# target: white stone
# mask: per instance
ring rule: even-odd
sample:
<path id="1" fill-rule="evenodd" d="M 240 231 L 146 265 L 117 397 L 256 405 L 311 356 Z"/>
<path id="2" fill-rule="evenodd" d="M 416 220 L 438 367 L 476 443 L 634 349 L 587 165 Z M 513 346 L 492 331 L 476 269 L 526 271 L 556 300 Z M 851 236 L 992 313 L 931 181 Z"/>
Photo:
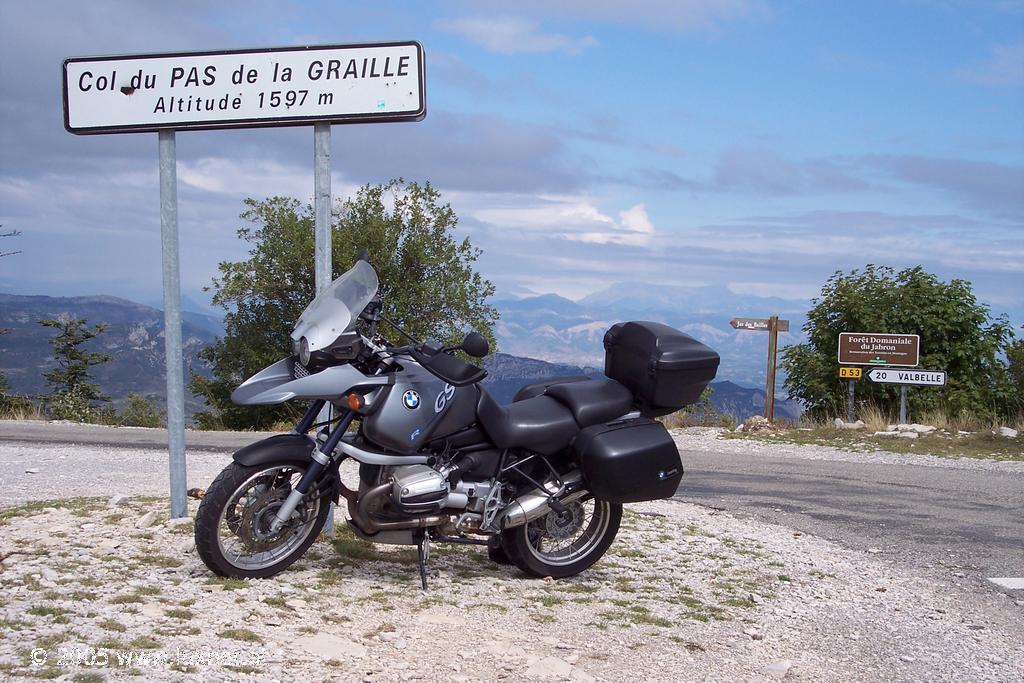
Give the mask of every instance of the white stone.
<path id="1" fill-rule="evenodd" d="M 902 655 L 904 656 L 900 656 L 900 660 L 907 663 L 912 663 L 916 661 L 914 657 L 906 655 Z"/>
<path id="2" fill-rule="evenodd" d="M 1018 430 L 1007 427 L 999 427 L 998 431 L 1000 435 L 1009 438 L 1016 438 L 1018 435 Z"/>
<path id="3" fill-rule="evenodd" d="M 436 612 L 424 612 L 418 616 L 418 620 L 422 623 L 437 625 L 447 625 L 456 626 L 463 624 L 463 618 L 450 615 L 443 614 Z"/>
<path id="4" fill-rule="evenodd" d="M 327 659 L 343 656 L 363 657 L 366 653 L 366 647 L 350 640 L 326 633 L 319 633 L 311 636 L 301 637 L 293 642 L 294 651 L 311 653 Z"/>
<path id="5" fill-rule="evenodd" d="M 903 432 L 899 432 L 897 436 L 901 438 L 910 439 L 917 439 L 919 435 L 917 432 L 911 431 L 905 431 Z"/>
<path id="6" fill-rule="evenodd" d="M 571 680 L 581 683 L 593 683 L 596 679 L 584 670 L 578 668 L 574 668 L 570 676 Z"/>
<path id="7" fill-rule="evenodd" d="M 109 499 L 108 503 L 108 507 L 116 507 L 121 506 L 125 504 L 129 501 L 129 496 L 122 494 L 116 494 Z"/>
<path id="8" fill-rule="evenodd" d="M 300 598 L 295 598 L 284 601 L 285 606 L 292 609 L 297 611 L 307 607 L 308 603 L 304 600 Z"/>
<path id="9" fill-rule="evenodd" d="M 47 566 L 43 566 L 40 571 L 40 574 L 42 578 L 48 581 L 56 581 L 59 575 L 53 570 Z"/>
<path id="10" fill-rule="evenodd" d="M 882 550 L 878 548 L 868 548 L 867 551 L 870 554 L 879 554 L 883 551 Z"/>
<path id="11" fill-rule="evenodd" d="M 864 428 L 865 424 L 861 419 L 854 422 L 847 422 L 837 417 L 834 421 L 835 428 L 843 430 L 859 430 Z"/>
<path id="12" fill-rule="evenodd" d="M 140 609 L 140 614 L 152 618 L 164 616 L 162 605 L 158 603 L 144 603 Z"/>
<path id="13" fill-rule="evenodd" d="M 40 470 L 36 468 L 30 468 L 25 470 L 25 473 L 32 474 L 36 474 L 40 472 Z"/>
<path id="14" fill-rule="evenodd" d="M 143 529 L 151 527 L 155 522 L 158 514 L 154 511 L 149 511 L 144 514 L 136 521 L 135 526 L 136 528 Z"/>
<path id="15" fill-rule="evenodd" d="M 767 666 L 765 670 L 768 676 L 775 679 L 784 679 L 792 666 L 791 660 L 781 660 Z"/>
<path id="16" fill-rule="evenodd" d="M 102 556 L 106 556 L 114 554 L 115 550 L 121 545 L 121 541 L 116 539 L 105 539 L 96 546 L 95 554 Z"/>
<path id="17" fill-rule="evenodd" d="M 568 662 L 556 657 L 549 656 L 538 660 L 526 668 L 524 675 L 529 678 L 565 678 L 571 675 L 573 668 Z"/>
<path id="18" fill-rule="evenodd" d="M 174 528 L 189 525 L 192 523 L 193 519 L 187 516 L 183 517 L 170 519 L 165 523 L 168 528 Z"/>
<path id="19" fill-rule="evenodd" d="M 896 431 L 891 430 L 889 431 L 877 431 L 873 433 L 873 436 L 878 437 L 897 437 L 900 433 Z"/>
<path id="20" fill-rule="evenodd" d="M 932 432 L 936 431 L 937 427 L 929 425 L 924 425 L 915 423 L 910 425 L 910 429 L 915 432 L 919 434 L 928 434 Z"/>

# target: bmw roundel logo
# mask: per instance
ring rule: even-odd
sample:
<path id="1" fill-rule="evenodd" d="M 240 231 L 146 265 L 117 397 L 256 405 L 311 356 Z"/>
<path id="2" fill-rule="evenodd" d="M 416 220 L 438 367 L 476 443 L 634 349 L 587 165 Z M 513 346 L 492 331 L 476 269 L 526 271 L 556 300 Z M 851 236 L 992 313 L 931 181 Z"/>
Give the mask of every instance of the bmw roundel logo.
<path id="1" fill-rule="evenodd" d="M 420 397 L 417 391 L 409 390 L 403 394 L 403 403 L 407 409 L 415 409 L 419 407 L 420 403 Z"/>

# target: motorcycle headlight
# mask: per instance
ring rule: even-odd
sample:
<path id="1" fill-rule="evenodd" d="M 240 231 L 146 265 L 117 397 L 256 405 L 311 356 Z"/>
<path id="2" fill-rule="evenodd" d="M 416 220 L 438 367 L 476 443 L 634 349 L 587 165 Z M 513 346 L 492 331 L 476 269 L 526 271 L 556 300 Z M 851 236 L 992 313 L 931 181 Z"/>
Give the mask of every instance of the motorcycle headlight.
<path id="1" fill-rule="evenodd" d="M 305 366 L 309 364 L 311 356 L 308 340 L 304 337 L 302 337 L 299 342 L 299 346 L 298 357 L 301 364 Z"/>

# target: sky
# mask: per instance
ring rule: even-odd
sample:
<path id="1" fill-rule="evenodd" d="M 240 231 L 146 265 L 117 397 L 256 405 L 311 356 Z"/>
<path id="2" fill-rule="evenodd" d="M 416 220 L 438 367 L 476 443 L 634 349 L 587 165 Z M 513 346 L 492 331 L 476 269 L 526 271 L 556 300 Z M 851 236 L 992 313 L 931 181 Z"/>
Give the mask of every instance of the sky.
<path id="1" fill-rule="evenodd" d="M 110 294 L 144 302 L 161 299 L 157 133 L 77 136 L 63 130 L 60 67 L 66 57 L 417 40 L 425 50 L 427 114 L 422 122 L 332 126 L 332 167 L 334 198 L 393 177 L 432 182 L 460 217 L 458 232 L 484 250 L 478 267 L 504 297 L 553 292 L 575 300 L 618 282 L 724 286 L 739 294 L 810 299 L 833 272 L 876 263 L 900 268 L 921 265 L 943 279 L 969 279 L 980 299 L 1024 323 L 1024 0 L 900 0 L 844 2 L 741 0 L 521 0 L 517 2 L 204 2 L 144 3 L 107 0 L 17 3 L 2 0 L 0 18 L 0 232 L 19 231 L 19 236 L 0 239 L 0 252 L 21 251 L 0 259 L 0 292 L 55 295 Z M 182 294 L 201 302 L 220 261 L 244 259 L 247 246 L 236 237 L 245 198 L 284 195 L 313 200 L 313 130 L 309 127 L 179 132 L 177 138 Z"/>

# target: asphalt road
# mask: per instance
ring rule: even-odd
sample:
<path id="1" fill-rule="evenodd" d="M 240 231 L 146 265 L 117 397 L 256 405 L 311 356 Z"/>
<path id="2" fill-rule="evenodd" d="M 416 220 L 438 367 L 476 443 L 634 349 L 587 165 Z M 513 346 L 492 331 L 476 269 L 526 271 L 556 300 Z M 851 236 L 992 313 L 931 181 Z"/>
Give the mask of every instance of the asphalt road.
<path id="1" fill-rule="evenodd" d="M 900 563 L 964 575 L 963 579 L 984 585 L 987 577 L 1024 577 L 1024 473 L 989 470 L 957 470 L 925 466 L 814 460 L 694 451 L 682 451 L 686 473 L 677 498 L 792 528 L 798 532 L 824 537 L 851 548 L 868 551 Z M 32 444 L 87 444 L 156 449 L 166 448 L 166 433 L 162 430 L 119 428 L 64 424 L 0 421 L 0 442 Z M 188 452 L 196 452 L 197 460 L 212 452 L 226 453 L 265 436 L 254 432 L 187 432 Z M 222 466 L 218 458 L 214 470 Z"/>
<path id="2" fill-rule="evenodd" d="M 676 498 L 786 526 L 801 532 L 826 538 L 855 549 L 877 552 L 878 556 L 919 567 L 943 569 L 982 581 L 990 577 L 1024 577 L 1024 473 L 1002 471 L 950 469 L 924 466 L 830 461 L 682 451 L 686 474 Z"/>

